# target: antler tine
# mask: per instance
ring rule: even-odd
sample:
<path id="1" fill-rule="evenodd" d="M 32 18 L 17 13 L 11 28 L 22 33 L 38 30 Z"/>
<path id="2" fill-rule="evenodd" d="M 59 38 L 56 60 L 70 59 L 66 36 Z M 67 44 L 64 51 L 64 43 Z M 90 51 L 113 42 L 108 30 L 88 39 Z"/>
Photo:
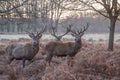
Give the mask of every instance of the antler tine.
<path id="1" fill-rule="evenodd" d="M 89 25 L 89 24 L 88 22 L 86 28 L 84 25 L 84 29 L 80 32 L 83 33 L 88 29 Z"/>
<path id="2" fill-rule="evenodd" d="M 39 35 L 43 33 L 46 29 L 46 25 L 44 25 L 44 26 L 40 32 L 37 32 L 37 35 Z"/>
<path id="3" fill-rule="evenodd" d="M 36 35 L 40 35 L 40 32 L 36 32 Z"/>
<path id="4" fill-rule="evenodd" d="M 69 25 L 70 31 L 71 33 L 76 34 L 77 34 L 76 31 L 71 29 L 71 27 L 73 26 Z"/>
<path id="5" fill-rule="evenodd" d="M 72 24 L 70 25 L 68 25 L 70 26 L 66 28 L 70 31 L 71 31 Z"/>
<path id="6" fill-rule="evenodd" d="M 77 30 L 77 34 L 80 34 L 82 30 L 81 28 L 81 30 Z"/>
<path id="7" fill-rule="evenodd" d="M 71 23 L 68 28 L 70 28 L 71 30 L 72 25 Z"/>
<path id="8" fill-rule="evenodd" d="M 57 38 L 57 36 L 55 32 L 55 27 L 52 27 L 51 35 L 52 35 Z"/>
<path id="9" fill-rule="evenodd" d="M 55 37 L 57 41 L 60 41 L 62 37 L 63 36 L 57 36 L 55 32 L 55 27 L 52 27 L 52 30 L 51 35 Z"/>
<path id="10" fill-rule="evenodd" d="M 52 33 L 50 34 L 55 35 L 55 30 L 54 32 L 55 28 L 53 26 L 52 29 Z"/>
<path id="11" fill-rule="evenodd" d="M 25 32 L 30 33 L 29 31 L 25 31 Z"/>
<path id="12" fill-rule="evenodd" d="M 45 24 L 43 28 L 40 32 L 42 33 L 46 30 L 46 26 Z"/>
<path id="13" fill-rule="evenodd" d="M 62 35 L 60 36 L 62 37 L 71 31 L 71 25 L 68 25 L 70 26 L 66 28 L 66 32 Z"/>
<path id="14" fill-rule="evenodd" d="M 32 32 L 26 31 L 24 32 L 27 32 L 30 37 L 33 37 L 34 35 L 34 33 Z"/>
<path id="15" fill-rule="evenodd" d="M 39 32 L 36 33 L 39 34 Z"/>
<path id="16" fill-rule="evenodd" d="M 73 33 L 73 34 L 77 34 L 75 30 L 74 30 L 69 31 Z"/>
<path id="17" fill-rule="evenodd" d="M 33 36 L 33 32 L 25 31 L 26 32 L 29 34 L 32 34 Z"/>

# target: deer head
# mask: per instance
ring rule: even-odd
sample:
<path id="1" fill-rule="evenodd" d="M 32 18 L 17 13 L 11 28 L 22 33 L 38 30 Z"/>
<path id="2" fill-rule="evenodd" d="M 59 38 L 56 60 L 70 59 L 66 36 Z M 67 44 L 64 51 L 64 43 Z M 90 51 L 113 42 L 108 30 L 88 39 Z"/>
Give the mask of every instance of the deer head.
<path id="1" fill-rule="evenodd" d="M 35 45 L 39 44 L 39 40 L 42 36 L 42 33 L 45 31 L 46 27 L 45 25 L 44 27 L 40 32 L 36 32 L 38 33 L 36 34 L 32 32 L 28 32 L 28 30 L 27 33 L 28 33 L 30 38 L 32 38 L 33 41 L 32 42 L 33 45 Z"/>
<path id="2" fill-rule="evenodd" d="M 66 32 L 64 34 L 60 35 L 56 35 L 55 31 L 55 27 L 52 27 L 51 35 L 55 37 L 57 41 L 60 41 L 62 37 L 69 33 L 71 29 L 71 26 L 70 26 L 66 28 Z"/>
<path id="3" fill-rule="evenodd" d="M 84 26 L 83 30 L 82 28 L 79 30 L 75 31 L 71 30 L 71 35 L 75 38 L 75 42 L 80 41 L 82 36 L 83 36 L 85 31 L 88 29 L 89 25 L 89 24 L 88 22 L 86 26 Z M 70 25 L 69 25 L 70 27 L 72 26 Z"/>

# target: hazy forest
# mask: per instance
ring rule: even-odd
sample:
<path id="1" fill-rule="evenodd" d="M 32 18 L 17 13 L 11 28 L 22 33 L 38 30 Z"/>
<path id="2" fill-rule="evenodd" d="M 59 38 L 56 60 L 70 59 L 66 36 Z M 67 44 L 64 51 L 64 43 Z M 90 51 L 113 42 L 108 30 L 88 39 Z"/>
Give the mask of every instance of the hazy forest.
<path id="1" fill-rule="evenodd" d="M 6 1 L 2 0 L 0 3 L 1 5 L 0 22 L 0 31 L 1 33 L 10 32 L 25 32 L 26 30 L 35 31 L 39 30 L 42 26 L 43 28 L 43 24 L 46 24 L 48 29 L 49 29 L 52 27 L 50 26 L 57 27 L 60 32 L 62 32 L 61 27 L 66 27 L 70 24 L 74 25 L 72 26 L 78 28 L 83 26 L 87 22 L 89 22 L 91 26 L 88 31 L 89 32 L 98 32 L 102 33 L 102 32 L 106 33 L 109 31 L 108 26 L 110 26 L 109 23 L 109 19 L 106 18 L 102 16 L 98 13 L 92 10 L 88 9 L 87 10 L 85 9 L 84 11 L 84 5 L 80 6 L 80 2 L 79 4 L 78 2 L 73 0 L 69 1 L 69 0 L 64 1 L 60 0 L 56 1 L 53 0 L 53 3 L 52 1 L 38 0 L 28 0 L 30 1 L 24 0 L 23 1 L 19 0 L 18 1 L 14 0 Z M 120 27 L 119 21 L 116 25 L 116 32 L 120 32 L 120 30 L 119 25 Z"/>
<path id="2" fill-rule="evenodd" d="M 120 0 L 0 0 L 0 80 L 120 80 Z"/>

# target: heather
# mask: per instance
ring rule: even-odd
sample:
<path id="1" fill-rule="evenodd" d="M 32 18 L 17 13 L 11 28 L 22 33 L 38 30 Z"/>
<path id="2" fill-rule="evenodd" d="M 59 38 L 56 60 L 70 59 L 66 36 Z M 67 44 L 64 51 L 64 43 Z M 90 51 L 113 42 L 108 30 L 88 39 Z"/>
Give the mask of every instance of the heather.
<path id="1" fill-rule="evenodd" d="M 41 41 L 40 47 L 41 45 L 41 47 L 38 53 L 34 58 L 33 62 L 26 61 L 26 63 L 25 68 L 22 68 L 22 61 L 20 60 L 13 60 L 13 62 L 9 65 L 7 62 L 7 55 L 4 51 L 7 45 L 13 43 L 26 43 L 31 41 L 28 39 L 20 38 L 22 39 L 16 40 L 1 40 L 0 49 L 0 80 L 120 80 L 120 45 L 119 41 L 116 42 L 114 46 L 114 51 L 108 51 L 107 48 L 107 42 L 103 40 L 99 40 L 99 42 L 96 42 L 92 40 L 82 40 L 83 44 L 81 49 L 74 58 L 69 61 L 71 61 L 71 65 L 68 65 L 69 58 L 67 57 L 53 57 L 52 61 L 50 65 L 46 64 L 45 58 L 46 56 L 45 54 L 41 54 L 44 52 L 44 46 L 51 40 L 47 40 Z M 63 42 L 66 42 L 71 41 L 71 40 L 64 39 Z"/>

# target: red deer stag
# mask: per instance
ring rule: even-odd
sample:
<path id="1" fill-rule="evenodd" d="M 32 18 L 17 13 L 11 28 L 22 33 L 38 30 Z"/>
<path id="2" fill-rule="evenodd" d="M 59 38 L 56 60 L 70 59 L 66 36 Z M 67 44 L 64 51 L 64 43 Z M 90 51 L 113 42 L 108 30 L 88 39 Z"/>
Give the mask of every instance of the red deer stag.
<path id="1" fill-rule="evenodd" d="M 25 65 L 25 60 L 32 60 L 37 53 L 38 53 L 39 49 L 39 40 L 42 36 L 42 34 L 45 30 L 45 26 L 40 32 L 36 34 L 29 32 L 28 33 L 30 38 L 32 38 L 32 42 L 30 43 L 28 43 L 24 45 L 17 44 L 13 44 L 9 45 L 6 49 L 6 52 L 9 56 L 9 63 L 11 63 L 13 59 L 20 60 L 24 61 L 23 62 L 23 68 Z"/>
<path id="2" fill-rule="evenodd" d="M 72 34 L 72 35 L 75 39 L 74 38 L 75 42 L 71 42 L 63 43 L 62 42 L 60 43 L 56 41 L 57 42 L 49 42 L 46 46 L 45 48 L 47 57 L 46 56 L 46 61 L 50 64 L 52 57 L 55 56 L 59 57 L 66 56 L 74 57 L 82 46 L 82 43 L 81 38 L 84 34 L 84 32 L 88 29 L 89 25 L 88 22 L 86 27 L 83 27 L 85 28 L 77 31 L 70 30 L 70 31 Z M 70 27 L 72 26 L 70 25 L 69 25 Z"/>

